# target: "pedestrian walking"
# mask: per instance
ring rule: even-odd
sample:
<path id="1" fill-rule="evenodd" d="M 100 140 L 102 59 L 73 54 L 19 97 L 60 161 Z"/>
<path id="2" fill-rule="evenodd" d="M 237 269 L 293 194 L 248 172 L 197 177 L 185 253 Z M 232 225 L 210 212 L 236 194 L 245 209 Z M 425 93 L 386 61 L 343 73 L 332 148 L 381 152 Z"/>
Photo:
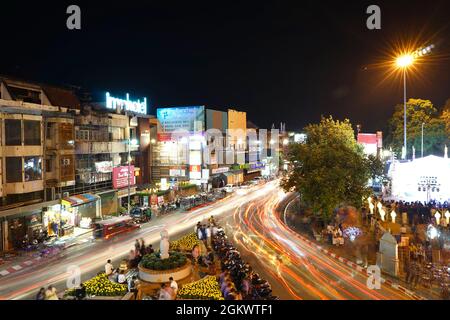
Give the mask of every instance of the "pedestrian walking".
<path id="1" fill-rule="evenodd" d="M 140 252 L 140 249 L 141 245 L 138 239 L 136 239 L 135 244 L 135 252 L 138 253 Z"/>
<path id="2" fill-rule="evenodd" d="M 143 238 L 141 238 L 140 243 L 140 255 L 143 256 L 146 254 L 146 247 L 145 242 Z"/>

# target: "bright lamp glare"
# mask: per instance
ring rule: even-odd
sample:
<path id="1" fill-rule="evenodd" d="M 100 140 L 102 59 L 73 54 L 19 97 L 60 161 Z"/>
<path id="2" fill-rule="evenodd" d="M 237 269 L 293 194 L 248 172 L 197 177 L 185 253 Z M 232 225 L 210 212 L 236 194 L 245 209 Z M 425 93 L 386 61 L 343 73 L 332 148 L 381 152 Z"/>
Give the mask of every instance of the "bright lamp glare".
<path id="1" fill-rule="evenodd" d="M 408 54 L 401 56 L 396 59 L 396 65 L 401 68 L 404 68 L 409 66 L 413 63 L 414 59 L 414 58 L 412 55 Z"/>

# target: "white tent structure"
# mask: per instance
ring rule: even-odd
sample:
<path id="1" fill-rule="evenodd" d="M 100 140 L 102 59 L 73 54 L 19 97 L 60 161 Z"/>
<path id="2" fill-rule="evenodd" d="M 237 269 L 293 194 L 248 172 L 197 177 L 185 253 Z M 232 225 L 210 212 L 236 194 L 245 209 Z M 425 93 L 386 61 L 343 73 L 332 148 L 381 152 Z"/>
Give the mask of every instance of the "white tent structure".
<path id="1" fill-rule="evenodd" d="M 450 201 L 450 160 L 447 156 L 441 157 L 431 155 L 426 157 L 417 159 L 407 162 L 394 161 L 390 166 L 389 173 L 392 182 L 391 193 L 391 198 L 397 200 L 410 201 L 420 201 L 425 202 L 433 200 L 442 202 L 446 201 Z"/>

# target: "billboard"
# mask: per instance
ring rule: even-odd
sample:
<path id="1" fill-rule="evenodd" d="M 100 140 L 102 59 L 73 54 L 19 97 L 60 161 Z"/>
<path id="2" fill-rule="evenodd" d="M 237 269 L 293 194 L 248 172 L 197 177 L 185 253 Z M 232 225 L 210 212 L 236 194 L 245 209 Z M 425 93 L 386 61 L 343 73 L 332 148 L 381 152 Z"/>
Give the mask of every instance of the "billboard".
<path id="1" fill-rule="evenodd" d="M 132 186 L 136 184 L 136 179 L 134 175 L 134 164 L 130 166 L 130 171 L 128 171 L 128 167 L 129 166 L 122 166 L 113 168 L 113 187 L 116 189 L 123 188 L 128 186 L 128 177 L 130 173 L 130 185 Z"/>
<path id="2" fill-rule="evenodd" d="M 371 154 L 372 155 L 376 155 L 379 149 L 383 148 L 382 147 L 382 132 L 378 132 L 374 134 L 366 133 L 358 133 L 357 140 L 358 143 L 362 145 L 364 149 L 364 153 L 367 155 Z"/>
<path id="3" fill-rule="evenodd" d="M 157 118 L 161 126 L 158 129 L 158 133 L 170 133 L 176 131 L 184 130 L 190 132 L 203 132 L 205 129 L 204 120 L 205 122 L 205 110 L 204 106 L 190 106 L 186 107 L 157 108 Z"/>
<path id="4" fill-rule="evenodd" d="M 142 103 L 139 99 L 137 100 L 130 100 L 128 92 L 126 95 L 126 99 L 123 99 L 112 97 L 108 91 L 106 94 L 106 106 L 108 109 L 124 111 L 140 114 L 147 114 L 147 100 L 144 96 Z"/>

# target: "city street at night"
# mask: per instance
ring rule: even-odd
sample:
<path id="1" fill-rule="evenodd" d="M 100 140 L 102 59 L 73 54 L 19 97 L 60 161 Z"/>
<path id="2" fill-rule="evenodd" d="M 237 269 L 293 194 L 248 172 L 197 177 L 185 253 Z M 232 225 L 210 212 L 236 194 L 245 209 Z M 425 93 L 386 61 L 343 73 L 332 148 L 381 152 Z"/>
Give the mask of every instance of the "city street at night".
<path id="1" fill-rule="evenodd" d="M 450 300 L 450 0 L 401 0 L 251 1 L 118 1 L 37 1 L 5 1 L 0 4 L 0 310 L 9 305 L 37 316 L 51 300 L 56 309 L 47 308 L 50 316 L 65 317 L 74 308 L 77 317 L 100 312 L 102 318 L 154 317 L 165 319 L 232 318 L 288 319 L 301 316 L 365 318 L 373 313 L 380 317 L 406 318 L 421 311 L 431 315 Z"/>

